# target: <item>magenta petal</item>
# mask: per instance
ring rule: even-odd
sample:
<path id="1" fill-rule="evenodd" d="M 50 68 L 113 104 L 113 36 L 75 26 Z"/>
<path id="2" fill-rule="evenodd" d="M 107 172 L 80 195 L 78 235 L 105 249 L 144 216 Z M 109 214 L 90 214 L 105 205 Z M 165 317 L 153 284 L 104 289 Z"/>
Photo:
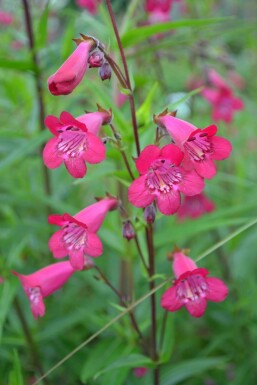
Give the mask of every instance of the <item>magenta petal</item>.
<path id="1" fill-rule="evenodd" d="M 179 208 L 180 204 L 180 193 L 177 191 L 171 190 L 170 192 L 165 194 L 161 194 L 156 197 L 157 199 L 157 205 L 160 212 L 165 215 L 171 215 L 175 213 Z"/>
<path id="2" fill-rule="evenodd" d="M 197 130 L 197 127 L 196 127 L 189 123 L 183 120 L 176 118 L 172 116 L 165 116 L 160 118 L 160 121 L 165 127 L 168 132 L 174 140 L 176 144 L 180 147 L 181 147 L 188 138 L 193 131 Z"/>
<path id="3" fill-rule="evenodd" d="M 147 206 L 154 201 L 155 197 L 154 195 L 149 192 L 145 184 L 146 176 L 147 175 L 143 175 L 133 181 L 128 190 L 128 198 L 130 203 L 135 206 L 141 208 L 143 208 Z"/>
<path id="4" fill-rule="evenodd" d="M 204 188 L 204 182 L 203 178 L 198 175 L 195 171 L 190 171 L 192 172 L 184 172 L 183 177 L 183 179 L 179 185 L 179 190 L 184 194 L 190 196 L 196 195 L 202 192 Z"/>
<path id="5" fill-rule="evenodd" d="M 54 137 L 49 140 L 45 146 L 43 152 L 43 159 L 44 163 L 48 168 L 53 169 L 58 167 L 62 164 L 63 160 L 62 157 L 59 157 L 57 151 L 58 138 Z"/>
<path id="6" fill-rule="evenodd" d="M 41 294 L 37 296 L 37 300 L 35 301 L 31 301 L 30 299 L 30 307 L 33 315 L 35 319 L 38 319 L 38 317 L 43 317 L 45 313 L 45 307 L 43 298 L 42 294 Z"/>
<path id="7" fill-rule="evenodd" d="M 176 296 L 177 286 L 173 285 L 175 286 L 170 287 L 163 295 L 161 299 L 161 306 L 167 310 L 168 311 L 173 312 L 178 310 L 183 306 L 183 302 Z"/>
<path id="8" fill-rule="evenodd" d="M 168 144 L 161 149 L 161 152 L 160 157 L 162 157 L 171 161 L 171 163 L 177 165 L 175 166 L 179 166 L 184 156 L 184 154 L 176 145 L 172 144 Z"/>
<path id="9" fill-rule="evenodd" d="M 204 313 L 206 309 L 207 303 L 206 299 L 204 298 L 199 297 L 199 299 L 197 300 L 191 301 L 190 299 L 186 304 L 185 302 L 185 306 L 188 311 L 192 316 L 197 318 L 203 316 Z"/>
<path id="10" fill-rule="evenodd" d="M 69 253 L 69 257 L 70 263 L 73 269 L 76 270 L 82 270 L 84 267 L 84 256 L 83 249 L 78 249 L 80 250 L 70 250 Z"/>
<path id="11" fill-rule="evenodd" d="M 63 126 L 57 117 L 53 116 L 54 115 L 50 115 L 46 117 L 44 122 L 46 126 L 53 134 L 53 135 L 57 136 L 58 134 L 58 129 L 61 129 Z"/>
<path id="12" fill-rule="evenodd" d="M 83 155 L 83 159 L 89 163 L 93 164 L 101 162 L 106 158 L 106 149 L 104 145 L 100 139 L 97 136 L 93 134 L 88 132 L 86 135 L 87 141 L 87 148 L 84 153 Z"/>
<path id="13" fill-rule="evenodd" d="M 90 133 L 97 135 L 99 130 L 101 127 L 103 123 L 104 116 L 105 114 L 101 112 L 97 111 L 98 112 L 87 113 L 76 118 L 76 120 L 86 125 L 87 128 Z"/>
<path id="14" fill-rule="evenodd" d="M 48 216 L 48 223 L 51 224 L 59 226 L 64 226 L 67 222 L 67 220 L 65 220 L 64 216 L 59 214 L 52 214 Z"/>
<path id="15" fill-rule="evenodd" d="M 206 280 L 208 287 L 207 296 L 206 294 L 206 299 L 214 302 L 218 302 L 222 301 L 227 297 L 228 293 L 228 289 L 226 285 L 225 285 L 223 281 L 217 278 L 209 277 L 207 277 Z"/>
<path id="16" fill-rule="evenodd" d="M 62 123 L 68 126 L 70 125 L 74 127 L 80 128 L 83 132 L 87 132 L 87 129 L 85 124 L 75 119 L 69 112 L 65 111 L 63 111 L 60 116 L 60 119 Z"/>
<path id="17" fill-rule="evenodd" d="M 221 160 L 225 159 L 229 157 L 232 150 L 232 146 L 230 142 L 226 139 L 218 136 L 216 136 L 211 139 L 212 141 L 213 148 L 214 152 L 211 157 L 215 160 Z"/>
<path id="18" fill-rule="evenodd" d="M 62 258 L 68 255 L 67 249 L 65 247 L 62 241 L 63 230 L 59 230 L 53 234 L 50 239 L 48 245 L 50 250 L 55 258 Z"/>
<path id="19" fill-rule="evenodd" d="M 142 175 L 147 173 L 153 161 L 155 161 L 159 156 L 161 152 L 161 149 L 158 147 L 154 145 L 150 145 L 146 147 L 145 147 L 141 153 L 140 153 L 139 157 L 136 161 L 136 166 L 140 174 Z"/>
<path id="20" fill-rule="evenodd" d="M 103 248 L 102 243 L 99 237 L 94 233 L 89 233 L 88 231 L 87 236 L 86 246 L 84 248 L 84 253 L 91 257 L 96 257 L 100 256 L 103 252 Z"/>
<path id="21" fill-rule="evenodd" d="M 67 169 L 70 174 L 75 178 L 82 178 L 85 176 L 87 169 L 87 168 L 83 159 L 79 158 L 69 158 L 64 161 L 64 162 Z"/>
<path id="22" fill-rule="evenodd" d="M 234 98 L 233 101 L 233 109 L 236 110 L 242 110 L 244 108 L 244 104 L 242 100 L 238 98 Z"/>
<path id="23" fill-rule="evenodd" d="M 209 179 L 213 178 L 216 174 L 216 167 L 214 163 L 211 158 L 207 158 L 203 161 L 198 162 L 194 162 L 195 169 L 200 176 L 204 178 Z"/>
<path id="24" fill-rule="evenodd" d="M 205 88 L 201 93 L 204 98 L 211 104 L 216 105 L 217 102 L 219 98 L 220 92 L 221 91 L 209 88 Z"/>
<path id="25" fill-rule="evenodd" d="M 183 274 L 197 269 L 197 266 L 195 262 L 190 258 L 181 252 L 174 252 L 173 259 L 173 270 L 175 275 L 177 279 Z"/>

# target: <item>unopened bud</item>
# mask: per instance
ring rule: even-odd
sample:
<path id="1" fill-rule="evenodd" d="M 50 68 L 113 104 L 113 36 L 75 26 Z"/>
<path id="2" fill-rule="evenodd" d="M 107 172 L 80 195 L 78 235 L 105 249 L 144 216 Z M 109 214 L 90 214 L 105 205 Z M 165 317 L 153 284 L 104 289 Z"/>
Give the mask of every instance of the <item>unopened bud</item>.
<path id="1" fill-rule="evenodd" d="M 112 72 L 111 73 L 111 68 L 108 62 L 104 62 L 100 68 L 99 69 L 99 75 L 102 81 L 106 80 L 111 78 Z"/>
<path id="2" fill-rule="evenodd" d="M 147 223 L 153 223 L 155 220 L 156 214 L 156 210 L 153 204 L 152 204 L 148 206 L 144 209 L 144 219 L 145 219 Z"/>
<path id="3" fill-rule="evenodd" d="M 103 63 L 104 58 L 104 54 L 100 51 L 98 50 L 94 50 L 96 51 L 93 51 L 88 60 L 89 66 L 89 68 L 92 68 L 101 67 Z"/>
<path id="4" fill-rule="evenodd" d="M 129 241 L 135 237 L 135 232 L 133 228 L 132 223 L 131 224 L 130 220 L 128 220 L 123 223 L 122 234 L 124 238 L 125 238 Z"/>

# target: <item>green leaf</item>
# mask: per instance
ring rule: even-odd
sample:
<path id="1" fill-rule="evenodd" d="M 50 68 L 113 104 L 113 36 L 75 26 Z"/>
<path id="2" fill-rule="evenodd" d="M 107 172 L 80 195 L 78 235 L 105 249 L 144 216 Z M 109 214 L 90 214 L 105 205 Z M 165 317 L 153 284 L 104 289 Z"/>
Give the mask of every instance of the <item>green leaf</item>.
<path id="1" fill-rule="evenodd" d="M 3 284 L 1 284 L 0 293 L 1 293 L 0 298 L 0 310 L 1 308 L 0 315 L 0 342 L 1 344 L 3 327 L 8 313 L 12 304 L 13 299 L 16 293 L 18 285 L 18 282 L 13 281 L 9 280 L 4 280 Z"/>
<path id="2" fill-rule="evenodd" d="M 49 7 L 49 2 L 47 2 L 43 12 L 39 20 L 36 37 L 36 48 L 39 49 L 44 48 L 47 44 L 47 27 L 48 23 Z"/>
<path id="3" fill-rule="evenodd" d="M 163 342 L 163 343 L 160 354 L 160 363 L 164 363 L 168 362 L 170 358 L 173 351 L 175 339 L 174 317 L 171 316 L 173 315 L 168 313 L 166 314 L 167 318 L 166 321 L 165 336 Z"/>
<path id="4" fill-rule="evenodd" d="M 158 87 L 158 83 L 156 82 L 155 82 L 150 90 L 147 95 L 143 103 L 139 108 L 137 111 L 137 117 L 140 123 L 142 122 L 145 124 L 146 124 L 152 119 L 151 112 L 151 108 L 156 91 Z"/>
<path id="5" fill-rule="evenodd" d="M 220 18 L 202 19 L 198 19 L 174 21 L 163 23 L 156 24 L 135 28 L 125 33 L 122 37 L 122 43 L 123 47 L 128 47 L 139 43 L 156 34 L 170 31 L 171 30 L 187 27 L 193 27 L 208 26 L 209 24 L 213 24 L 221 22 L 226 22 L 232 18 L 230 17 L 228 18 Z"/>
<path id="6" fill-rule="evenodd" d="M 0 58 L 0 68 L 4 68 L 16 70 L 25 71 L 32 71 L 36 72 L 36 68 L 32 61 L 28 60 L 10 60 L 2 58 Z"/>
<path id="7" fill-rule="evenodd" d="M 23 379 L 20 360 L 18 354 L 16 350 L 14 350 L 13 355 L 13 368 L 9 375 L 9 378 L 8 385 L 22 385 L 24 384 Z"/>
<path id="8" fill-rule="evenodd" d="M 98 378 L 102 374 L 112 370 L 125 367 L 129 367 L 131 368 L 143 366 L 144 367 L 154 367 L 154 363 L 153 362 L 150 358 L 140 354 L 132 354 L 128 356 L 127 355 L 119 359 L 104 369 L 95 374 L 94 379 Z"/>

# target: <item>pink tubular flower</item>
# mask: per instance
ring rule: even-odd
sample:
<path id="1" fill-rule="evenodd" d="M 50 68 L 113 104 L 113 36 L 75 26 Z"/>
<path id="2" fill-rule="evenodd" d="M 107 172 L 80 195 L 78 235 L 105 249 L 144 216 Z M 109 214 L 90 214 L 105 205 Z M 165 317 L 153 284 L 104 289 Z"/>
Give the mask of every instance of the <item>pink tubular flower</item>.
<path id="1" fill-rule="evenodd" d="M 137 367 L 135 368 L 134 368 L 133 372 L 135 376 L 135 377 L 140 378 L 144 376 L 145 376 L 148 371 L 148 368 L 142 367 Z"/>
<path id="2" fill-rule="evenodd" d="M 89 206 L 72 217 L 68 214 L 60 215 L 49 215 L 49 223 L 62 227 L 60 230 L 53 234 L 49 241 L 49 247 L 55 258 L 62 258 L 68 255 L 72 266 L 75 270 L 79 270 L 83 269 L 84 263 L 84 255 L 92 257 L 97 257 L 101 255 L 103 251 L 101 240 L 96 234 L 100 227 L 108 211 L 116 208 L 118 203 L 116 198 L 109 197 Z"/>
<path id="3" fill-rule="evenodd" d="M 98 111 L 86 113 L 76 118 L 76 120 L 77 120 L 82 123 L 85 124 L 88 129 L 89 132 L 95 135 L 97 135 L 101 126 L 110 123 L 112 119 L 112 111 L 103 109 L 101 106 L 97 105 L 98 109 Z"/>
<path id="4" fill-rule="evenodd" d="M 13 17 L 10 13 L 0 10 L 0 24 L 5 25 L 10 25 L 13 21 Z"/>
<path id="5" fill-rule="evenodd" d="M 200 193 L 204 187 L 204 180 L 194 171 L 186 172 L 180 165 L 183 158 L 183 153 L 176 145 L 170 144 L 160 148 L 154 145 L 147 146 L 141 153 L 139 157 L 136 161 L 136 166 L 141 176 L 134 181 L 129 188 L 128 195 L 130 203 L 137 207 L 143 208 L 149 205 L 156 199 L 158 208 L 162 214 L 169 215 L 173 214 L 178 210 L 180 203 L 180 192 L 186 195 L 195 195 Z"/>
<path id="6" fill-rule="evenodd" d="M 233 120 L 233 115 L 235 111 L 243 109 L 244 105 L 242 100 L 235 97 L 232 90 L 221 76 L 214 70 L 209 70 L 208 75 L 208 79 L 211 87 L 206 87 L 201 93 L 206 100 L 211 104 L 213 108 L 212 113 L 212 117 L 214 121 L 218 121 L 222 120 L 229 123 Z"/>
<path id="7" fill-rule="evenodd" d="M 87 9 L 92 15 L 95 15 L 97 13 L 98 7 L 98 6 L 101 2 L 101 0 L 76 0 L 76 3 L 79 7 Z"/>
<path id="8" fill-rule="evenodd" d="M 200 317 L 204 314 L 207 304 L 207 300 L 215 302 L 221 302 L 227 297 L 228 289 L 226 285 L 219 279 L 206 276 L 210 273 L 205 268 L 198 268 L 195 262 L 181 252 L 175 252 L 174 255 L 173 269 L 177 279 L 175 281 L 172 287 L 167 290 L 163 295 L 161 299 L 161 306 L 168 311 L 173 312 L 178 310 L 183 306 L 185 306 L 188 312 L 194 317 Z"/>
<path id="9" fill-rule="evenodd" d="M 228 158 L 232 150 L 231 142 L 221 137 L 215 135 L 217 131 L 217 126 L 212 125 L 204 129 L 200 129 L 187 122 L 172 116 L 159 114 L 159 116 L 155 116 L 154 121 L 163 128 L 165 128 L 172 137 L 178 147 L 184 152 L 183 167 L 187 170 L 195 169 L 200 176 L 204 178 L 210 179 L 216 175 L 216 167 L 213 161 L 216 160 L 222 160 Z"/>
<path id="10" fill-rule="evenodd" d="M 70 263 L 67 261 L 53 264 L 45 267 L 29 275 L 23 275 L 13 271 L 13 274 L 18 277 L 28 298 L 29 299 L 32 313 L 35 319 L 42 317 L 45 313 L 44 297 L 48 296 L 62 287 L 75 272 Z M 93 267 L 93 262 L 88 258 L 84 260 L 84 268 L 85 270 L 89 269 Z"/>
<path id="11" fill-rule="evenodd" d="M 94 134 L 90 132 L 86 125 L 67 112 L 62 112 L 60 116 L 60 120 L 54 116 L 47 116 L 45 120 L 45 124 L 54 135 L 55 137 L 49 140 L 43 151 L 43 159 L 46 166 L 52 169 L 59 167 L 64 162 L 65 165 L 69 173 L 75 178 L 82 178 L 85 176 L 87 169 L 85 163 L 86 162 L 93 164 L 98 163 L 104 160 L 106 155 L 106 150 L 101 140 Z M 88 118 L 80 117 L 80 120 L 91 122 L 92 129 L 95 133 L 99 128 L 99 121 L 102 122 L 98 115 L 91 116 Z"/>
<path id="12" fill-rule="evenodd" d="M 206 197 L 204 193 L 203 193 L 190 197 L 192 196 L 186 196 L 177 213 L 177 214 L 180 220 L 182 220 L 188 217 L 194 219 L 198 218 L 206 213 L 212 212 L 215 208 L 215 204 Z"/>
<path id="13" fill-rule="evenodd" d="M 160 11 L 165 13 L 170 12 L 172 5 L 175 1 L 176 2 L 181 0 L 146 0 L 145 5 L 145 10 L 150 13 L 154 11 Z"/>
<path id="14" fill-rule="evenodd" d="M 76 49 L 63 64 L 54 74 L 49 77 L 48 82 L 49 91 L 55 96 L 60 95 L 66 95 L 70 94 L 81 81 L 87 69 L 88 65 L 88 60 L 90 53 L 90 51 L 94 49 L 97 43 L 92 39 L 87 40 L 78 41 L 78 45 Z"/>

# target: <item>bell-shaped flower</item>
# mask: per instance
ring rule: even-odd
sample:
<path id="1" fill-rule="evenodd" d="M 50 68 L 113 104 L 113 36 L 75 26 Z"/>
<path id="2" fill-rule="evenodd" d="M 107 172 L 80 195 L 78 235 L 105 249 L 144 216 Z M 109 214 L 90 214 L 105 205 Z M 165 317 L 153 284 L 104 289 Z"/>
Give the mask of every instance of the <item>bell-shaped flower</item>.
<path id="1" fill-rule="evenodd" d="M 98 111 L 92 112 L 87 113 L 79 116 L 75 119 L 84 124 L 85 124 L 89 132 L 93 134 L 98 135 L 99 129 L 100 129 L 102 125 L 108 124 L 111 122 L 112 118 L 112 110 L 106 110 L 100 106 L 98 105 L 97 104 Z"/>
<path id="2" fill-rule="evenodd" d="M 50 115 L 46 117 L 45 124 L 55 137 L 49 140 L 43 151 L 43 159 L 46 166 L 52 169 L 59 167 L 64 162 L 65 165 L 69 173 L 75 178 L 81 178 L 85 176 L 87 169 L 85 162 L 95 164 L 104 160 L 106 155 L 106 150 L 104 145 L 102 142 L 94 133 L 90 132 L 86 125 L 72 116 L 72 115 L 67 112 L 62 112 L 60 118 Z M 99 128 L 99 123 L 95 122 L 93 125 L 93 131 L 97 131 Z M 87 120 L 102 120 L 99 118 L 91 117 Z"/>
<path id="3" fill-rule="evenodd" d="M 212 277 L 208 277 L 209 271 L 203 268 L 198 268 L 194 261 L 180 251 L 173 253 L 174 262 L 173 260 L 173 270 L 177 279 L 175 280 L 173 284 L 163 295 L 161 299 L 161 306 L 167 310 L 167 311 L 174 312 L 178 310 L 183 306 L 185 306 L 188 312 L 194 317 L 202 317 L 207 307 L 207 301 L 220 302 L 226 298 L 229 290 L 222 280 Z"/>
<path id="4" fill-rule="evenodd" d="M 13 271 L 13 274 L 17 276 L 21 282 L 25 293 L 30 301 L 30 305 L 32 313 L 36 320 L 39 316 L 42 317 L 45 313 L 45 309 L 44 298 L 50 295 L 61 288 L 69 279 L 75 272 L 71 265 L 68 261 L 65 261 L 49 265 L 29 275 L 23 275 L 17 272 Z M 83 268 L 86 270 L 92 268 L 94 265 L 92 261 L 89 258 L 85 258 Z"/>
<path id="5" fill-rule="evenodd" d="M 184 220 L 186 218 L 190 218 L 195 219 L 207 213 L 213 212 L 215 208 L 215 204 L 210 200 L 206 197 L 204 193 L 203 193 L 193 196 L 186 196 L 179 209 L 177 213 L 178 217 L 180 220 Z"/>
<path id="6" fill-rule="evenodd" d="M 62 258 L 68 255 L 72 266 L 74 269 L 79 270 L 83 269 L 84 263 L 84 255 L 92 257 L 97 257 L 101 255 L 103 251 L 102 242 L 96 233 L 99 229 L 108 211 L 112 210 L 117 207 L 118 202 L 116 198 L 112 197 L 108 197 L 87 207 L 72 217 L 68 214 L 60 215 L 49 215 L 49 223 L 54 224 L 61 227 L 62 229 L 53 234 L 49 241 L 49 248 L 55 258 Z"/>
<path id="7" fill-rule="evenodd" d="M 66 95 L 70 94 L 81 81 L 83 78 L 88 66 L 88 61 L 90 53 L 96 46 L 96 41 L 92 38 L 87 38 L 87 40 L 76 39 L 78 45 L 75 50 L 63 64 L 54 74 L 49 77 L 48 82 L 48 86 L 49 90 L 52 94 L 56 96 L 61 95 Z"/>
<path id="8" fill-rule="evenodd" d="M 170 115 L 163 115 L 161 114 L 154 117 L 154 121 L 161 127 L 166 129 L 173 139 L 176 145 L 184 152 L 183 167 L 187 170 L 195 169 L 200 176 L 204 178 L 210 179 L 216 175 L 216 166 L 213 160 L 223 160 L 229 157 L 232 150 L 231 143 L 226 139 L 215 135 L 217 131 L 217 126 L 212 125 L 204 129 L 200 129 L 185 121 Z"/>
<path id="9" fill-rule="evenodd" d="M 174 214 L 178 209 L 180 205 L 180 193 L 187 195 L 195 195 L 200 193 L 204 187 L 204 180 L 193 170 L 188 172 L 184 168 L 180 167 L 181 162 L 183 158 L 183 153 L 178 147 L 173 144 L 169 144 L 162 148 L 152 145 L 147 146 L 141 153 L 139 157 L 136 161 L 136 166 L 141 176 L 133 181 L 128 190 L 128 198 L 131 204 L 140 208 L 145 208 L 155 200 L 161 213 L 168 215 Z"/>

